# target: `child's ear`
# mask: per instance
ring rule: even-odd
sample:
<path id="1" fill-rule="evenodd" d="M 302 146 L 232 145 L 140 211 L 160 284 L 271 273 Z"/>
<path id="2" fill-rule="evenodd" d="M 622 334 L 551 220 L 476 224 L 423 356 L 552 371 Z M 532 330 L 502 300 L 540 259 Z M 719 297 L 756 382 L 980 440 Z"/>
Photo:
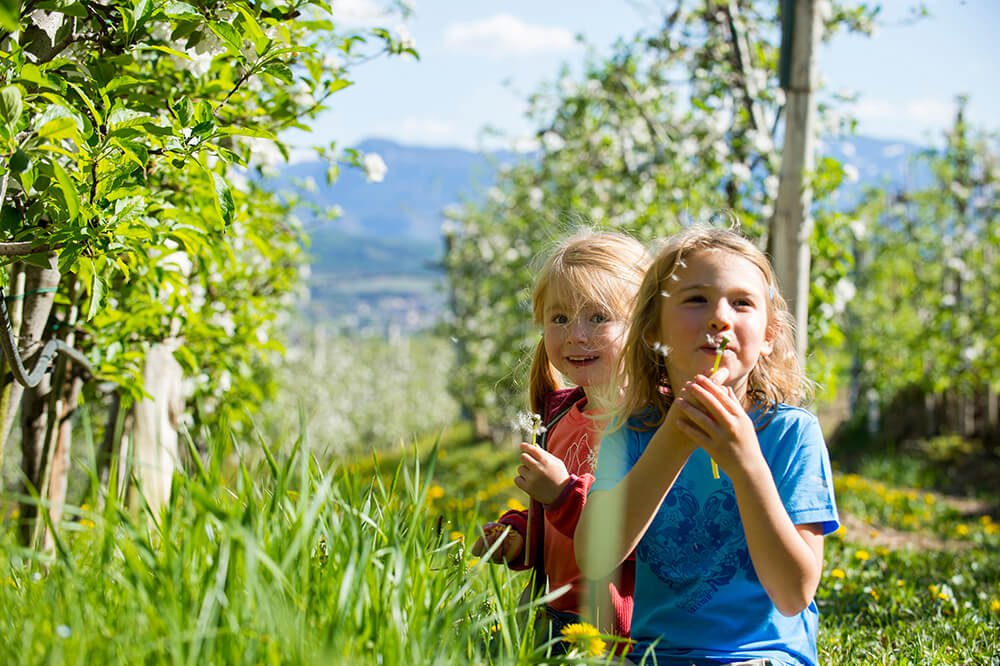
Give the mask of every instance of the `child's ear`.
<path id="1" fill-rule="evenodd" d="M 777 333 L 776 326 L 772 324 L 767 327 L 764 340 L 761 347 L 761 356 L 768 356 L 773 352 L 775 341 L 777 337 Z"/>

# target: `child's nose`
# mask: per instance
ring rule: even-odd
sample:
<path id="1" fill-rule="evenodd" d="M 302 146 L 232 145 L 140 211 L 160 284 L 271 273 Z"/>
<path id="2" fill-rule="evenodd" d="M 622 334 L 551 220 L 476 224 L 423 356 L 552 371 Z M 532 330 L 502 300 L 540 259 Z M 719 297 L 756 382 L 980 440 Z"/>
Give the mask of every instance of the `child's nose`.
<path id="1" fill-rule="evenodd" d="M 573 320 L 570 333 L 571 337 L 575 340 L 584 340 L 588 339 L 590 331 L 589 328 L 588 323 L 584 318 L 580 317 Z"/>
<path id="2" fill-rule="evenodd" d="M 712 331 L 717 332 L 728 330 L 732 324 L 732 309 L 726 301 L 719 301 L 713 309 L 709 326 Z"/>

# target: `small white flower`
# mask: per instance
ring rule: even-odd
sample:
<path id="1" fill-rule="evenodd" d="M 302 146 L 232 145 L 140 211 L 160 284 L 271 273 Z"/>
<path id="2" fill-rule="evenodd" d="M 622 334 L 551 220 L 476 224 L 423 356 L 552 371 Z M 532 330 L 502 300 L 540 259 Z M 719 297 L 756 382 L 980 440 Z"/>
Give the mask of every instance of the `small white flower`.
<path id="1" fill-rule="evenodd" d="M 376 153 L 369 153 L 364 155 L 362 162 L 362 167 L 365 173 L 368 183 L 377 183 L 383 181 L 388 169 L 382 157 Z"/>
<path id="2" fill-rule="evenodd" d="M 64 624 L 61 624 L 56 627 L 55 631 L 57 636 L 64 639 L 69 638 L 72 632 L 70 627 Z"/>
<path id="3" fill-rule="evenodd" d="M 542 144 L 547 152 L 557 152 L 565 146 L 565 140 L 556 132 L 551 130 L 544 133 L 541 138 Z"/>
<path id="4" fill-rule="evenodd" d="M 855 183 L 859 181 L 860 177 L 860 173 L 857 167 L 852 164 L 845 164 L 843 167 L 844 178 L 847 183 Z"/>
<path id="5" fill-rule="evenodd" d="M 735 180 L 743 182 L 750 180 L 751 176 L 750 168 L 745 163 L 734 163 L 731 167 L 731 172 Z"/>

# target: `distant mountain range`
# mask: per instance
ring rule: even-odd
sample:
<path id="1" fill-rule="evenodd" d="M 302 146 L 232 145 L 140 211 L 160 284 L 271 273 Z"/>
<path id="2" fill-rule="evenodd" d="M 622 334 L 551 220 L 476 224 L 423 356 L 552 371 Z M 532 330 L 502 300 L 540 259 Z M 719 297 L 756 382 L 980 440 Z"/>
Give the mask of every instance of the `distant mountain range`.
<path id="1" fill-rule="evenodd" d="M 383 139 L 369 139 L 356 146 L 363 153 L 378 153 L 389 167 L 382 183 L 369 183 L 358 169 L 344 169 L 336 183 L 326 184 L 326 164 L 318 161 L 289 164 L 271 181 L 273 190 L 307 183 L 301 195 L 322 211 L 337 206 L 342 215 L 334 221 L 320 222 L 311 211 L 302 211 L 311 235 L 313 315 L 319 319 L 340 321 L 346 328 L 385 332 L 386 327 L 407 331 L 422 328 L 435 321 L 444 303 L 440 269 L 442 212 L 447 205 L 481 200 L 502 165 L 529 158 L 512 152 L 481 153 L 457 148 L 434 148 L 405 145 Z M 914 144 L 860 137 L 824 141 L 822 152 L 856 168 L 858 180 L 842 189 L 841 200 L 851 202 L 866 185 L 918 185 L 927 175 L 914 171 L 910 158 L 924 148 Z"/>

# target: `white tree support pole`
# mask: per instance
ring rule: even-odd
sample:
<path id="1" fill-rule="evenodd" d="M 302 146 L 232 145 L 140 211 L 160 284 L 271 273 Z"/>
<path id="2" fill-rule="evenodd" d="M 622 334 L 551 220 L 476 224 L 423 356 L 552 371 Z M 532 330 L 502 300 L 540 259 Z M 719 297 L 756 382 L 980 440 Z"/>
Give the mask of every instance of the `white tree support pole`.
<path id="1" fill-rule="evenodd" d="M 813 227 L 811 214 L 812 191 L 808 181 L 815 167 L 815 98 L 813 91 L 816 74 L 816 48 L 821 37 L 822 23 L 817 0 L 785 0 L 782 4 L 783 11 L 790 13 L 782 18 L 790 30 L 783 30 L 782 53 L 789 67 L 787 82 L 783 82 L 786 98 L 786 110 L 779 187 L 769 238 L 769 249 L 782 293 L 788 301 L 796 322 L 796 351 L 803 366 L 806 357 L 810 266 L 811 254 L 810 239 Z"/>

